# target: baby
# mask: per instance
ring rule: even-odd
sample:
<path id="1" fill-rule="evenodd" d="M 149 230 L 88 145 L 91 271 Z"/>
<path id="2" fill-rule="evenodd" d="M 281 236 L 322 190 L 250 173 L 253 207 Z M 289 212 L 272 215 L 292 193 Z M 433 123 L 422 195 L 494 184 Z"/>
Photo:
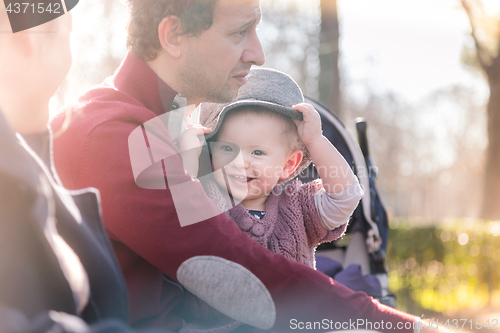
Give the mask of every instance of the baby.
<path id="1" fill-rule="evenodd" d="M 312 105 L 304 103 L 302 92 L 292 78 L 283 73 L 268 69 L 254 69 L 249 73 L 247 83 L 240 89 L 236 101 L 225 106 L 219 114 L 216 127 L 212 130 L 199 126 L 190 126 L 182 134 L 181 147 L 185 169 L 192 177 L 197 177 L 199 149 L 194 149 L 200 144 L 198 136 L 205 134 L 211 154 L 214 179 L 203 184 L 206 191 L 220 210 L 225 212 L 235 223 L 253 239 L 273 252 L 315 268 L 314 249 L 320 243 L 334 240 L 344 233 L 348 220 L 362 196 L 363 192 L 356 177 L 347 163 L 338 151 L 322 134 L 320 116 Z M 299 179 L 288 182 L 308 166 L 312 159 L 321 179 L 303 185 Z"/>
<path id="2" fill-rule="evenodd" d="M 223 108 L 219 115 L 216 126 L 213 131 L 197 126 L 192 126 L 183 133 L 181 140 L 181 151 L 189 151 L 198 140 L 197 135 L 205 134 L 210 147 L 215 182 L 206 182 L 204 186 L 208 194 L 224 212 L 255 240 L 275 253 L 280 253 L 291 259 L 314 267 L 314 249 L 319 243 L 334 240 L 342 235 L 349 218 L 363 194 L 357 179 L 347 163 L 337 150 L 322 134 L 320 116 L 313 106 L 304 102 L 301 90 L 291 77 L 278 71 L 267 69 L 254 69 L 249 73 L 247 84 L 240 89 L 237 99 Z M 304 185 L 298 179 L 284 184 L 303 170 L 312 159 L 321 179 Z M 196 177 L 198 164 L 189 156 L 183 155 L 185 168 L 192 176 Z"/>

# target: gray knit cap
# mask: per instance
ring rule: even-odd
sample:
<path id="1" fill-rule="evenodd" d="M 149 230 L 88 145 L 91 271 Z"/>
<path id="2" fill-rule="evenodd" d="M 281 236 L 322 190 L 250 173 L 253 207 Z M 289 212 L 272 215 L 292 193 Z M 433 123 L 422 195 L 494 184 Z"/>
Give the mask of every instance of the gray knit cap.
<path id="1" fill-rule="evenodd" d="M 247 78 L 247 83 L 240 88 L 235 101 L 225 105 L 217 104 L 213 104 L 202 106 L 202 113 L 205 113 L 201 120 L 202 125 L 213 128 L 213 131 L 205 137 L 207 141 L 214 137 L 220 129 L 227 113 L 238 108 L 246 106 L 258 106 L 296 119 L 303 120 L 302 112 L 292 109 L 292 106 L 304 102 L 302 91 L 295 81 L 287 74 L 272 69 L 256 68 L 251 70 Z M 278 184 L 283 183 L 295 177 L 307 167 L 311 162 L 310 156 L 306 147 L 302 145 L 303 158 L 300 164 L 293 174 L 284 180 L 280 180 Z M 217 122 L 214 129 L 214 123 L 215 118 Z"/>

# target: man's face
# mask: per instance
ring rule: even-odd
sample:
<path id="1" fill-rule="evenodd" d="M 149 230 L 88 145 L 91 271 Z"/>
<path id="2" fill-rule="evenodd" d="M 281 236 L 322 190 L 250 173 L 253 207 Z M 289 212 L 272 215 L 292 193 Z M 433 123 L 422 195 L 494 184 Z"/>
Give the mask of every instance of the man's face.
<path id="1" fill-rule="evenodd" d="M 256 33 L 256 25 L 260 22 L 261 16 L 259 0 L 219 0 L 214 11 L 213 24 L 209 29 L 202 32 L 198 37 L 186 36 L 182 59 L 177 73 L 181 86 L 179 92 L 192 103 L 209 102 L 216 102 L 220 103 L 232 101 L 236 96 L 239 88 L 246 83 L 246 77 L 252 65 L 262 65 L 265 59 L 263 50 Z"/>
<path id="2" fill-rule="evenodd" d="M 70 11 L 68 13 L 44 25 L 40 26 L 40 29 L 46 29 L 52 32 L 44 34 L 46 35 L 44 39 L 40 41 L 43 45 L 45 54 L 40 66 L 46 68 L 47 72 L 46 77 L 46 85 L 50 85 L 51 89 L 55 90 L 51 93 L 54 93 L 66 76 L 71 66 L 72 58 L 70 48 L 70 35 L 72 28 L 72 15 Z"/>

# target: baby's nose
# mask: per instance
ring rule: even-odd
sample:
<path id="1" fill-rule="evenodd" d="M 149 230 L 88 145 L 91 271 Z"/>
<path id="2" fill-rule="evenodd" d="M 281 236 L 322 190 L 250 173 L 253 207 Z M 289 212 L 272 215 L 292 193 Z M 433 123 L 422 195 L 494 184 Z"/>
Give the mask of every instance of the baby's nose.
<path id="1" fill-rule="evenodd" d="M 231 164 L 236 168 L 247 168 L 247 162 L 248 162 L 243 156 L 241 152 L 234 158 L 234 159 Z"/>

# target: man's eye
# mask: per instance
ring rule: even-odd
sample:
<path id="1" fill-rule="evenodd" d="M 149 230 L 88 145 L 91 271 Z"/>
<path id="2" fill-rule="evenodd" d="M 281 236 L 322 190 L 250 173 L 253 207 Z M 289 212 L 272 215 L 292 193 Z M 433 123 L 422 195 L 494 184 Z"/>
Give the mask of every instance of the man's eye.
<path id="1" fill-rule="evenodd" d="M 240 31 L 236 33 L 236 36 L 241 37 L 242 37 L 247 33 L 247 29 Z"/>
<path id="2" fill-rule="evenodd" d="M 227 152 L 232 152 L 233 150 L 230 146 L 224 145 L 220 148 L 224 151 Z"/>
<path id="3" fill-rule="evenodd" d="M 256 150 L 252 153 L 257 156 L 261 156 L 265 154 L 263 152 L 259 150 Z"/>

